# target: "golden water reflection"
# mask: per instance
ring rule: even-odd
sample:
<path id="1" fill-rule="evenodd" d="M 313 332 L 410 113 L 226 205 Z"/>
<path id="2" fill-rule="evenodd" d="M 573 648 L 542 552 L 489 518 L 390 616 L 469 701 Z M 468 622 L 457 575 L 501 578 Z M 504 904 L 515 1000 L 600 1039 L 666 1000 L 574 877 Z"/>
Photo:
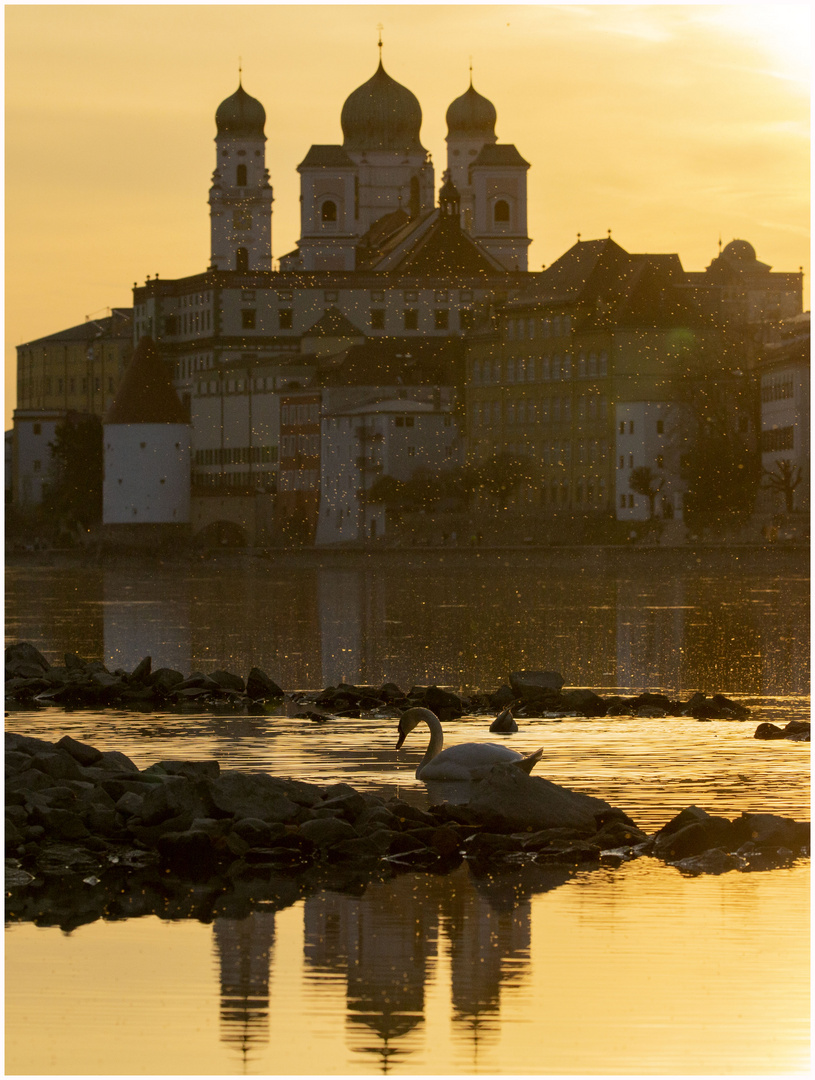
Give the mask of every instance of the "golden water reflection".
<path id="1" fill-rule="evenodd" d="M 245 920 L 217 918 L 210 924 L 137 919 L 86 925 L 67 935 L 19 923 L 6 933 L 6 1069 L 10 1073 L 333 1075 L 398 1074 L 808 1074 L 809 1058 L 809 865 L 780 871 L 689 878 L 647 858 L 615 869 L 525 872 L 519 869 L 480 879 L 464 866 L 449 876 L 411 874 L 351 892 L 323 891 L 278 910 L 255 910 Z"/>
<path id="2" fill-rule="evenodd" d="M 301 564 L 258 559 L 192 564 L 126 564 L 94 567 L 10 566 L 6 583 L 6 641 L 30 640 L 55 663 L 69 650 L 130 670 L 144 657 L 185 672 L 226 667 L 245 675 L 253 664 L 262 668 L 287 690 L 351 683 L 434 683 L 493 690 L 514 670 L 540 667 L 560 670 L 569 685 L 669 688 L 674 692 L 806 693 L 809 676 L 807 551 L 716 550 L 670 553 L 593 549 L 554 551 L 402 554 Z"/>

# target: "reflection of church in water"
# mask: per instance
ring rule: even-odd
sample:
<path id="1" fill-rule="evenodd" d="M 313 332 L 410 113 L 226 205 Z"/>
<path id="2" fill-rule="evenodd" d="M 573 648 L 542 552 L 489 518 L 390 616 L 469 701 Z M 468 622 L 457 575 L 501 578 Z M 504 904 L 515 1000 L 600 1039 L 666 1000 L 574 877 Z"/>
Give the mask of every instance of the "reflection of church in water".
<path id="1" fill-rule="evenodd" d="M 347 1036 L 350 1053 L 378 1061 L 378 1070 L 387 1074 L 395 1063 L 426 1050 L 422 1032 L 427 1026 L 427 988 L 449 964 L 449 1004 L 443 1003 L 452 1010 L 453 1038 L 459 1042 L 463 1066 L 476 1067 L 480 1043 L 497 1033 L 501 988 L 523 980 L 528 966 L 531 935 L 529 896 L 507 904 L 479 885 L 465 866 L 447 875 L 406 874 L 388 882 L 370 884 L 361 896 L 325 891 L 303 901 L 305 979 L 346 979 Z M 277 1035 L 270 1014 L 270 994 L 274 960 L 275 912 L 256 910 L 243 919 L 215 918 L 214 945 L 220 976 L 220 1038 L 241 1059 L 240 1071 L 251 1072 Z"/>
<path id="2" fill-rule="evenodd" d="M 467 1044 L 468 1065 L 476 1063 L 479 1041 L 496 1028 L 501 986 L 522 978 L 528 963 L 530 943 L 530 901 L 500 909 L 474 887 L 467 867 L 443 876 L 408 874 L 384 885 L 371 885 L 361 897 L 328 892 L 306 900 L 304 910 L 306 964 L 316 973 L 343 973 L 347 981 L 349 1048 L 356 1054 L 378 1056 L 382 1073 L 389 1072 L 392 1063 L 424 1049 L 417 1035 L 426 1022 L 426 985 L 439 969 L 439 953 L 445 943 L 449 955 L 453 1033 Z"/>

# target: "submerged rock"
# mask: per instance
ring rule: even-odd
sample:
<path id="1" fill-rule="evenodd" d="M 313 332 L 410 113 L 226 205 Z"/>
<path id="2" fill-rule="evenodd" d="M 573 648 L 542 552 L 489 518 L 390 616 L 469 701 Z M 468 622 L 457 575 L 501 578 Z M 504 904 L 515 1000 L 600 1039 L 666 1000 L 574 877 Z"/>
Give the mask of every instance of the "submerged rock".
<path id="1" fill-rule="evenodd" d="M 595 815 L 611 807 L 606 801 L 576 792 L 540 777 L 529 776 L 512 763 L 495 765 L 477 785 L 467 807 L 485 826 L 512 829 L 526 828 L 539 829 L 561 826 L 582 827 L 595 824 Z"/>

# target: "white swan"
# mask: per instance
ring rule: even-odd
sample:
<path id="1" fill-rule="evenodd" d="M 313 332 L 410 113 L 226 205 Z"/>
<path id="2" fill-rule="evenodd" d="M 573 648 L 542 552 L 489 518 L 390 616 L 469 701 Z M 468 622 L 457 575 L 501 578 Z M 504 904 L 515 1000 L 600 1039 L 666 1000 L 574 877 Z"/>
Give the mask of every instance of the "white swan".
<path id="1" fill-rule="evenodd" d="M 429 709 L 417 707 L 408 710 L 400 717 L 397 750 L 402 746 L 407 736 L 419 723 L 424 722 L 430 728 L 430 738 L 427 750 L 415 773 L 417 779 L 424 781 L 481 780 L 492 766 L 502 763 L 514 763 L 528 774 L 543 755 L 543 747 L 525 757 L 516 751 L 499 744 L 489 743 L 465 743 L 443 749 L 443 730 L 438 717 Z"/>

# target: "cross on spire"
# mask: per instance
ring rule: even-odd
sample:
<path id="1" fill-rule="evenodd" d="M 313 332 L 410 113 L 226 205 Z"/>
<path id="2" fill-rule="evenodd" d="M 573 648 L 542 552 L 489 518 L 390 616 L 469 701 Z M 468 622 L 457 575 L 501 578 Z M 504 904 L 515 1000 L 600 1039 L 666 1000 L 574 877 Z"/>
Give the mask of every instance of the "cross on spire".
<path id="1" fill-rule="evenodd" d="M 382 56 L 382 49 L 383 45 L 382 38 L 383 24 L 379 23 L 377 26 L 378 34 L 378 38 L 379 58 L 381 64 Z"/>
<path id="2" fill-rule="evenodd" d="M 242 85 L 242 59 L 239 55 L 239 68 L 238 66 L 239 74 L 239 86 Z"/>

